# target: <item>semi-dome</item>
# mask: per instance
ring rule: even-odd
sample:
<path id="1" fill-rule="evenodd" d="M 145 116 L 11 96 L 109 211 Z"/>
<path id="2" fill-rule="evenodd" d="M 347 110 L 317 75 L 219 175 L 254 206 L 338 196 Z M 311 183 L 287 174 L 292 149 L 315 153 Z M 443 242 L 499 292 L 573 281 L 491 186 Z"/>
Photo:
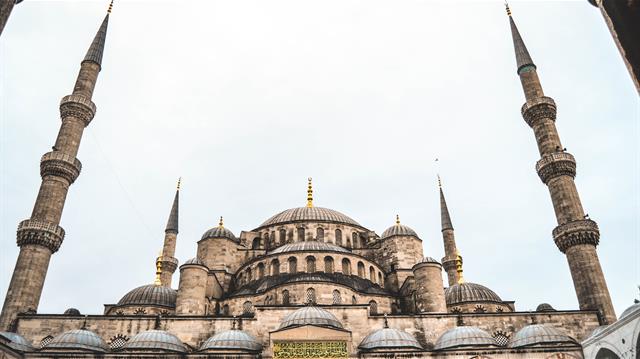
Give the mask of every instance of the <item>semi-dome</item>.
<path id="1" fill-rule="evenodd" d="M 132 337 L 123 347 L 124 350 L 156 350 L 169 351 L 183 353 L 187 352 L 186 346 L 174 335 L 168 332 L 160 330 L 149 330 L 147 331 L 141 332 Z"/>
<path id="2" fill-rule="evenodd" d="M 404 331 L 392 328 L 383 328 L 375 331 L 366 336 L 362 341 L 359 346 L 360 349 L 365 350 L 401 348 L 404 349 L 416 349 L 421 350 L 423 349 L 414 336 Z"/>
<path id="3" fill-rule="evenodd" d="M 223 226 L 219 226 L 212 228 L 208 230 L 202 235 L 201 240 L 204 240 L 210 238 L 226 238 L 236 242 L 238 242 L 238 238 L 234 235 L 232 231 Z"/>
<path id="4" fill-rule="evenodd" d="M 256 230 L 265 227 L 288 223 L 308 221 L 338 223 L 359 227 L 363 227 L 361 225 L 351 218 L 337 211 L 330 209 L 319 207 L 299 207 L 297 208 L 291 208 L 277 214 L 268 219 L 259 226 Z"/>
<path id="5" fill-rule="evenodd" d="M 463 283 L 461 284 L 455 284 L 445 289 L 445 297 L 447 305 L 453 305 L 468 302 L 490 302 L 501 303 L 502 299 L 497 294 L 487 287 L 474 283 Z"/>
<path id="6" fill-rule="evenodd" d="M 537 312 L 547 312 L 556 311 L 550 304 L 546 303 L 542 303 L 538 305 L 536 309 Z"/>
<path id="7" fill-rule="evenodd" d="M 399 223 L 397 223 L 392 226 L 388 228 L 382 233 L 381 238 L 387 238 L 395 236 L 411 236 L 418 237 L 417 233 L 414 230 L 407 226 Z"/>
<path id="8" fill-rule="evenodd" d="M 84 329 L 78 329 L 65 332 L 55 337 L 43 347 L 43 350 L 54 349 L 89 350 L 99 352 L 107 352 L 108 347 L 104 340 L 94 332 Z"/>
<path id="9" fill-rule="evenodd" d="M 308 241 L 304 242 L 298 242 L 286 244 L 277 248 L 270 252 L 270 254 L 274 254 L 291 252 L 302 251 L 332 251 L 345 253 L 349 253 L 349 250 L 339 246 L 329 243 L 313 241 Z"/>
<path id="10" fill-rule="evenodd" d="M 572 338 L 563 333 L 560 329 L 544 324 L 533 324 L 524 327 L 517 332 L 509 343 L 509 347 L 516 348 L 539 344 L 547 344 L 570 343 L 574 344 L 577 342 Z"/>
<path id="11" fill-rule="evenodd" d="M 0 336 L 5 338 L 10 341 L 7 345 L 12 348 L 19 351 L 30 351 L 34 350 L 33 346 L 26 339 L 20 335 L 16 333 L 10 332 L 0 332 Z"/>
<path id="12" fill-rule="evenodd" d="M 117 304 L 118 306 L 133 305 L 145 305 L 160 306 L 174 308 L 176 303 L 177 291 L 168 287 L 151 284 L 138 287 L 132 290 L 123 296 Z"/>
<path id="13" fill-rule="evenodd" d="M 450 329 L 443 333 L 438 339 L 435 344 L 434 349 L 438 350 L 468 346 L 492 346 L 497 344 L 494 339 L 490 334 L 483 330 L 476 327 L 462 326 Z"/>
<path id="14" fill-rule="evenodd" d="M 65 315 L 72 316 L 80 316 L 81 314 L 79 310 L 75 308 L 69 308 L 65 310 L 63 314 Z"/>
<path id="15" fill-rule="evenodd" d="M 289 327 L 306 325 L 325 326 L 342 329 L 344 327 L 337 318 L 331 313 L 324 309 L 314 306 L 306 306 L 291 313 L 284 317 L 280 325 L 279 329 L 283 329 Z"/>
<path id="16" fill-rule="evenodd" d="M 260 352 L 262 349 L 262 345 L 256 338 L 244 331 L 235 329 L 231 329 L 217 334 L 207 339 L 201 346 L 200 350 L 204 351 L 209 350 L 238 350 L 254 352 Z"/>
<path id="17" fill-rule="evenodd" d="M 205 266 L 206 268 L 206 264 L 201 260 L 196 257 L 195 257 L 185 261 L 186 262 L 182 265 L 196 265 Z"/>

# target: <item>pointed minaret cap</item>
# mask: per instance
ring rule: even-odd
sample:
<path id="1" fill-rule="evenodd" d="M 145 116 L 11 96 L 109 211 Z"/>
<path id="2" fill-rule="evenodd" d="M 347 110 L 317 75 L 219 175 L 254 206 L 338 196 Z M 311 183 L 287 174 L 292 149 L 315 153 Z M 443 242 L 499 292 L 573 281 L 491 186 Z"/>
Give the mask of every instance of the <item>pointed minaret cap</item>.
<path id="1" fill-rule="evenodd" d="M 438 174 L 438 181 L 440 197 L 441 215 L 441 228 L 443 231 L 447 229 L 453 229 L 452 223 L 451 220 L 444 195 L 442 188 L 442 185 L 440 176 Z"/>
<path id="2" fill-rule="evenodd" d="M 95 63 L 101 67 L 101 65 L 104 49 L 105 44 L 108 25 L 109 17 L 112 10 L 113 4 L 113 0 L 110 3 L 107 13 L 99 29 L 94 38 L 93 42 L 88 50 L 83 62 L 91 62 Z"/>
<path id="3" fill-rule="evenodd" d="M 506 11 L 509 18 L 511 30 L 513 41 L 517 64 L 517 72 L 519 75 L 525 67 L 530 66 L 535 69 L 536 67 L 525 45 L 523 40 L 513 19 L 508 3 L 505 2 Z"/>
<path id="4" fill-rule="evenodd" d="M 170 214 L 165 231 L 166 232 L 178 233 L 179 215 L 179 194 L 181 182 L 181 177 L 178 181 L 177 187 Z"/>
<path id="5" fill-rule="evenodd" d="M 307 203 L 306 207 L 310 208 L 313 207 L 313 197 L 312 178 L 310 177 L 308 178 L 307 197 Z"/>

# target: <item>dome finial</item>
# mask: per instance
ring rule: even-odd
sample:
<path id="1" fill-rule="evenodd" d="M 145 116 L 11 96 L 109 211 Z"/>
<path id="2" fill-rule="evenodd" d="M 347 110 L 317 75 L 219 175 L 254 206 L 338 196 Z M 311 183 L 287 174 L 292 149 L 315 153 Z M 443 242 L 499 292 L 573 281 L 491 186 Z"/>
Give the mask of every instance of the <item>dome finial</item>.
<path id="1" fill-rule="evenodd" d="M 113 7 L 114 0 L 111 0 L 110 4 L 109 5 L 107 13 L 110 14 L 111 14 Z"/>
<path id="2" fill-rule="evenodd" d="M 396 216 L 396 225 L 400 225 L 400 219 L 398 213 Z"/>
<path id="3" fill-rule="evenodd" d="M 218 227 L 220 228 L 224 228 L 224 223 L 223 216 L 220 216 L 219 223 Z"/>
<path id="4" fill-rule="evenodd" d="M 505 4 L 506 11 L 508 16 L 511 16 L 511 11 L 509 5 L 507 1 L 506 0 L 504 4 Z"/>
<path id="5" fill-rule="evenodd" d="M 180 190 L 181 184 L 181 177 L 179 177 L 177 184 L 177 190 Z"/>
<path id="6" fill-rule="evenodd" d="M 464 281 L 463 272 L 463 261 L 459 251 L 456 250 L 456 269 L 458 276 L 458 284 L 462 284 L 466 281 Z"/>
<path id="7" fill-rule="evenodd" d="M 313 196 L 312 179 L 310 176 L 308 179 L 307 198 L 307 205 L 305 205 L 309 208 L 313 207 Z"/>
<path id="8" fill-rule="evenodd" d="M 442 189 L 442 183 L 441 178 L 439 174 L 437 174 L 438 185 L 440 189 L 441 187 Z"/>
<path id="9" fill-rule="evenodd" d="M 158 286 L 162 285 L 161 279 L 162 269 L 162 262 L 161 262 L 163 255 L 163 251 L 161 250 L 158 257 L 156 261 L 156 275 L 155 279 L 154 284 Z"/>

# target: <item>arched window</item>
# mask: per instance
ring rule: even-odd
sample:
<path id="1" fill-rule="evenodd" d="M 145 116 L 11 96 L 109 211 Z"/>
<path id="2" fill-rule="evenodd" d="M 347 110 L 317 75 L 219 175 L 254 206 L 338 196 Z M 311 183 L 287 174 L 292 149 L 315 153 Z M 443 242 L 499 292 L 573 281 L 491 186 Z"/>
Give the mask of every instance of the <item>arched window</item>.
<path id="1" fill-rule="evenodd" d="M 252 272 L 251 268 L 247 268 L 245 272 L 246 276 L 246 278 L 247 282 L 251 282 L 252 280 Z"/>
<path id="2" fill-rule="evenodd" d="M 324 269 L 325 273 L 333 273 L 334 271 L 334 261 L 332 257 L 328 256 L 327 255 L 324 259 Z"/>
<path id="3" fill-rule="evenodd" d="M 358 276 L 362 278 L 366 279 L 365 270 L 365 266 L 363 262 L 359 261 L 357 264 L 357 266 Z"/>
<path id="4" fill-rule="evenodd" d="M 302 242 L 305 241 L 305 228 L 301 227 L 299 228 L 298 229 L 298 242 Z"/>
<path id="5" fill-rule="evenodd" d="M 487 312 L 486 308 L 484 306 L 480 305 L 476 305 L 474 309 L 474 312 L 477 313 L 483 313 Z"/>
<path id="6" fill-rule="evenodd" d="M 257 267 L 258 277 L 258 279 L 260 279 L 264 277 L 265 273 L 265 267 L 264 263 L 259 263 Z"/>
<path id="7" fill-rule="evenodd" d="M 336 229 L 335 232 L 335 244 L 339 246 L 342 246 L 343 244 L 342 236 L 342 232 L 340 229 Z"/>
<path id="8" fill-rule="evenodd" d="M 315 289 L 313 288 L 308 288 L 306 291 L 306 303 L 311 304 L 315 304 L 316 302 L 316 296 Z"/>
<path id="9" fill-rule="evenodd" d="M 271 241 L 270 236 L 268 232 L 266 232 L 265 234 L 264 232 L 265 248 L 267 248 L 267 249 L 271 247 Z"/>
<path id="10" fill-rule="evenodd" d="M 279 232 L 279 243 L 280 245 L 284 245 L 286 242 L 286 230 L 284 229 L 280 229 Z"/>
<path id="11" fill-rule="evenodd" d="M 222 309 L 222 315 L 225 316 L 229 316 L 229 305 L 227 304 L 225 304 Z"/>
<path id="12" fill-rule="evenodd" d="M 290 257 L 288 260 L 289 273 L 292 274 L 298 273 L 297 272 L 297 261 L 296 257 Z"/>
<path id="13" fill-rule="evenodd" d="M 342 261 L 342 273 L 345 275 L 351 275 L 351 263 L 349 259 L 345 258 L 343 258 Z"/>
<path id="14" fill-rule="evenodd" d="M 283 290 L 282 293 L 282 304 L 285 305 L 290 305 L 290 298 L 289 291 L 287 290 Z"/>
<path id="15" fill-rule="evenodd" d="M 276 232 L 274 231 L 272 231 L 270 237 L 270 248 L 273 248 L 277 246 L 276 240 L 277 242 L 276 236 Z"/>
<path id="16" fill-rule="evenodd" d="M 369 303 L 369 314 L 372 315 L 377 315 L 378 311 L 378 306 L 376 301 L 372 300 Z"/>
<path id="17" fill-rule="evenodd" d="M 352 304 L 355 304 L 353 305 L 357 304 L 357 299 L 355 295 L 353 295 L 352 298 Z"/>
<path id="18" fill-rule="evenodd" d="M 306 257 L 306 268 L 307 273 L 312 273 L 316 272 L 316 261 L 315 257 L 311 256 L 307 256 L 309 257 Z"/>
<path id="19" fill-rule="evenodd" d="M 341 294 L 340 291 L 336 290 L 334 290 L 333 293 L 333 303 L 334 305 L 338 305 L 342 304 Z"/>
<path id="20" fill-rule="evenodd" d="M 318 227 L 316 231 L 316 240 L 319 242 L 324 242 L 324 229 L 320 227 Z"/>
<path id="21" fill-rule="evenodd" d="M 354 248 L 360 248 L 359 237 L 357 232 L 353 232 L 352 235 L 352 240 Z"/>
<path id="22" fill-rule="evenodd" d="M 372 265 L 371 267 L 370 265 L 369 272 L 369 278 L 371 282 L 375 283 L 376 279 L 375 270 Z"/>
<path id="23" fill-rule="evenodd" d="M 253 306 L 251 301 L 245 301 L 243 304 L 243 315 L 248 316 L 252 315 L 253 313 Z"/>
<path id="24" fill-rule="evenodd" d="M 258 237 L 257 237 L 253 239 L 252 245 L 252 249 L 259 249 L 260 247 L 260 243 L 261 239 Z"/>
<path id="25" fill-rule="evenodd" d="M 620 359 L 620 357 L 610 350 L 606 348 L 602 348 L 597 352 L 596 357 L 596 359 Z"/>
<path id="26" fill-rule="evenodd" d="M 271 262 L 271 276 L 272 274 L 274 276 L 279 275 L 280 269 L 280 264 L 278 259 L 273 259 Z"/>
<path id="27" fill-rule="evenodd" d="M 383 279 L 381 272 L 378 272 L 378 283 L 380 286 L 384 286 Z"/>
<path id="28" fill-rule="evenodd" d="M 346 247 L 348 248 L 352 248 L 351 238 L 348 237 L 350 236 L 347 236 L 346 241 Z"/>

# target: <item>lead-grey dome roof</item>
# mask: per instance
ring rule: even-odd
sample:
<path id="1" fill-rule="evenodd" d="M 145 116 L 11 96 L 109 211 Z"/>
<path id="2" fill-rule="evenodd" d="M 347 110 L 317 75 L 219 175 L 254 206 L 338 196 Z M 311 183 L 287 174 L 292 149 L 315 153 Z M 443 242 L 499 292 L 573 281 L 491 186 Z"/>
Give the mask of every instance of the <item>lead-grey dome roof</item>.
<path id="1" fill-rule="evenodd" d="M 485 331 L 476 327 L 463 326 L 461 327 L 457 327 L 448 330 L 439 337 L 435 344 L 434 349 L 437 350 L 467 346 L 487 346 L 496 345 L 495 341 L 491 335 Z"/>
<path id="2" fill-rule="evenodd" d="M 545 312 L 556 311 L 550 304 L 546 303 L 541 303 L 536 307 L 536 311 L 539 312 Z"/>
<path id="3" fill-rule="evenodd" d="M 195 257 L 185 261 L 186 262 L 182 265 L 196 265 L 205 266 L 206 268 L 206 264 L 201 260 L 196 257 Z"/>
<path id="4" fill-rule="evenodd" d="M 295 326 L 309 325 L 324 326 L 332 327 L 341 329 L 344 327 L 337 318 L 331 313 L 324 309 L 314 306 L 306 306 L 291 313 L 284 317 L 280 325 L 279 329 L 282 329 Z"/>
<path id="5" fill-rule="evenodd" d="M 230 349 L 235 350 L 241 350 L 254 352 L 258 352 L 262 351 L 262 345 L 256 338 L 242 330 L 232 329 L 216 334 L 205 341 L 199 350 L 226 350 Z"/>
<path id="6" fill-rule="evenodd" d="M 309 221 L 324 222 L 339 223 L 346 224 L 358 227 L 362 227 L 360 224 L 351 218 L 337 211 L 330 209 L 319 207 L 299 207 L 297 208 L 291 208 L 277 214 L 268 219 L 260 225 L 257 229 L 273 225 L 297 222 Z"/>
<path id="7" fill-rule="evenodd" d="M 168 287 L 151 284 L 138 287 L 132 290 L 123 296 L 117 304 L 118 306 L 131 305 L 147 305 L 160 306 L 174 308 L 176 303 L 177 291 Z"/>
<path id="8" fill-rule="evenodd" d="M 635 303 L 637 304 L 634 304 L 623 311 L 619 318 L 619 320 L 623 318 L 628 316 L 637 311 L 640 311 L 640 303 Z"/>
<path id="9" fill-rule="evenodd" d="M 160 330 L 150 330 L 141 332 L 132 337 L 123 347 L 124 350 L 159 350 L 183 353 L 187 352 L 186 346 L 174 335 L 168 332 Z"/>
<path id="10" fill-rule="evenodd" d="M 21 351 L 30 351 L 34 350 L 33 346 L 25 338 L 20 335 L 16 333 L 10 332 L 0 332 L 0 336 L 1 336 L 9 340 L 8 346 L 16 350 Z"/>
<path id="11" fill-rule="evenodd" d="M 397 223 L 392 226 L 388 228 L 382 233 L 381 238 L 388 238 L 394 236 L 411 236 L 418 237 L 417 233 L 414 230 L 407 226 L 402 224 Z"/>
<path id="12" fill-rule="evenodd" d="M 332 251 L 346 253 L 350 253 L 348 249 L 329 243 L 313 241 L 307 241 L 305 242 L 298 242 L 286 244 L 277 248 L 270 252 L 270 254 L 275 254 L 291 252 L 300 251 Z"/>
<path id="13" fill-rule="evenodd" d="M 461 284 L 455 284 L 445 289 L 445 297 L 447 305 L 451 305 L 468 302 L 490 302 L 501 303 L 502 299 L 497 294 L 487 287 L 474 283 L 463 283 Z"/>
<path id="14" fill-rule="evenodd" d="M 63 314 L 65 315 L 74 316 L 80 316 L 81 314 L 79 310 L 75 308 L 69 308 L 65 310 Z"/>
<path id="15" fill-rule="evenodd" d="M 201 240 L 202 240 L 210 238 L 226 238 L 236 242 L 238 242 L 238 241 L 237 237 L 233 234 L 233 232 L 225 227 L 221 226 L 217 226 L 208 230 L 202 235 Z"/>
<path id="16" fill-rule="evenodd" d="M 359 345 L 359 348 L 365 350 L 370 350 L 382 348 L 400 348 L 423 349 L 414 336 L 404 331 L 392 328 L 383 328 L 375 331 L 366 336 Z"/>
<path id="17" fill-rule="evenodd" d="M 99 352 L 105 352 L 108 350 L 108 346 L 102 338 L 95 333 L 91 331 L 83 329 L 77 329 L 65 332 L 55 337 L 43 347 L 43 350 L 52 349 L 77 349 L 94 351 Z"/>
<path id="18" fill-rule="evenodd" d="M 563 333 L 560 329 L 544 324 L 532 324 L 520 329 L 513 337 L 509 344 L 509 347 L 516 348 L 539 344 L 576 343 L 576 341 L 572 338 Z"/>

